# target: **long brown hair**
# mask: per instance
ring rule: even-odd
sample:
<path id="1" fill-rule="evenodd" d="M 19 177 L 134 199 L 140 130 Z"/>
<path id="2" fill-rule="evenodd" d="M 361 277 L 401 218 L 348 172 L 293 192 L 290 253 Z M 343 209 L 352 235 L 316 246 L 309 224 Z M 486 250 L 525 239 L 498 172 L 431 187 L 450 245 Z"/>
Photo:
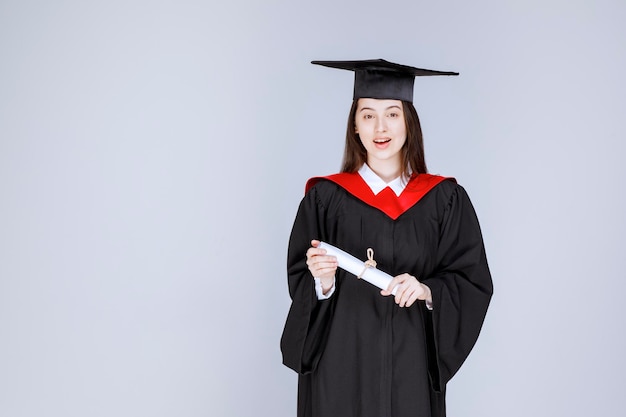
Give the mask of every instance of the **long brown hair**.
<path id="1" fill-rule="evenodd" d="M 406 140 L 401 150 L 402 154 L 402 171 L 404 176 L 409 177 L 411 172 L 414 174 L 427 173 L 427 169 L 425 161 L 422 131 L 417 111 L 411 102 L 403 101 L 402 102 L 407 134 Z M 353 101 L 350 111 L 347 126 L 346 140 L 341 171 L 350 173 L 357 172 L 367 160 L 367 153 L 358 135 L 355 131 L 355 118 L 357 109 L 358 99 Z"/>

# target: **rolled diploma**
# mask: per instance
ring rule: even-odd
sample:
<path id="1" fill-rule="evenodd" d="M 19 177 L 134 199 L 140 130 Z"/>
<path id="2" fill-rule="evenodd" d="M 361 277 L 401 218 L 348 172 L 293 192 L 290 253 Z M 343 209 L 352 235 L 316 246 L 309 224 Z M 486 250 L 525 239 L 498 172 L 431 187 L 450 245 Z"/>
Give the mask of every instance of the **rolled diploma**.
<path id="1" fill-rule="evenodd" d="M 393 278 L 392 276 L 373 267 L 366 267 L 364 261 L 360 260 L 344 251 L 325 242 L 320 242 L 317 248 L 325 249 L 327 255 L 336 256 L 339 267 L 353 274 L 358 277 L 363 272 L 361 278 L 366 281 L 376 286 L 381 289 L 386 289 Z M 397 287 L 393 287 L 392 294 L 395 295 Z"/>

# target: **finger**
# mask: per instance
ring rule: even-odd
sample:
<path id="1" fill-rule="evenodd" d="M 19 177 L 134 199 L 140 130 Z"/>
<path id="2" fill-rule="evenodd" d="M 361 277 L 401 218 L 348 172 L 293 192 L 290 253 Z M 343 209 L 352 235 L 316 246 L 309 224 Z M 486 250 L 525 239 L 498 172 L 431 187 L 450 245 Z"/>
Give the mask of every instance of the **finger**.
<path id="1" fill-rule="evenodd" d="M 413 293 L 409 298 L 405 304 L 406 307 L 409 307 L 415 303 L 416 300 L 417 302 L 418 297 L 416 293 Z"/>
<path id="2" fill-rule="evenodd" d="M 306 251 L 307 256 L 312 256 L 326 253 L 326 251 L 327 250 L 311 247 Z"/>
<path id="3" fill-rule="evenodd" d="M 406 287 L 403 292 L 399 303 L 397 304 L 401 307 L 405 307 L 414 294 L 415 293 L 414 288 L 410 287 Z"/>
<path id="4" fill-rule="evenodd" d="M 401 301 L 402 301 L 402 297 L 404 293 L 405 288 L 401 286 L 398 286 L 398 288 L 396 292 L 394 300 L 396 304 L 400 305 Z"/>
<path id="5" fill-rule="evenodd" d="M 399 277 L 394 277 L 389 283 L 385 291 L 387 294 L 385 295 L 390 295 L 393 290 L 399 283 Z"/>
<path id="6" fill-rule="evenodd" d="M 317 248 L 321 242 L 322 241 L 316 240 L 311 240 L 311 246 Z"/>
<path id="7" fill-rule="evenodd" d="M 321 269 L 316 272 L 313 276 L 317 278 L 326 278 L 334 276 L 336 273 L 336 268 L 324 268 L 326 269 Z"/>
<path id="8" fill-rule="evenodd" d="M 315 269 L 315 268 L 310 270 L 312 275 L 316 278 L 329 278 L 335 276 L 337 268 L 335 267 L 331 267 L 329 268 L 321 268 Z"/>
<path id="9" fill-rule="evenodd" d="M 389 292 L 393 291 L 394 287 L 399 286 L 399 285 L 404 283 L 411 276 L 406 273 L 404 273 L 393 278 L 390 282 L 387 288 L 388 293 Z"/>
<path id="10" fill-rule="evenodd" d="M 409 296 L 404 303 L 406 307 L 408 307 L 415 303 L 415 301 L 419 300 L 424 298 L 426 291 L 423 284 L 422 284 L 417 281 L 415 281 L 415 285 L 411 285 L 411 290 L 406 292 L 408 293 L 410 292 Z"/>
<path id="11" fill-rule="evenodd" d="M 405 286 L 401 284 L 402 285 L 398 285 L 395 296 L 394 300 L 396 304 L 400 305 L 403 296 L 406 289 L 406 287 Z"/>
<path id="12" fill-rule="evenodd" d="M 325 249 L 309 248 L 306 253 L 307 260 L 308 259 L 310 259 L 314 257 L 324 255 L 326 254 L 326 250 Z"/>
<path id="13" fill-rule="evenodd" d="M 411 275 L 407 273 L 405 273 L 396 277 L 400 283 L 397 290 L 396 295 L 396 301 L 398 304 L 406 302 L 416 289 L 419 284 L 416 278 Z"/>
<path id="14" fill-rule="evenodd" d="M 322 253 L 316 253 L 310 252 L 312 253 L 307 253 L 307 263 L 316 263 L 322 261 L 328 261 L 327 257 Z"/>
<path id="15" fill-rule="evenodd" d="M 312 264 L 327 263 L 337 264 L 337 258 L 333 256 L 317 255 L 313 257 L 310 260 Z"/>
<path id="16" fill-rule="evenodd" d="M 405 305 L 407 301 L 415 292 L 416 288 L 413 282 L 407 280 L 400 284 L 396 293 L 396 303 L 401 307 Z"/>
<path id="17" fill-rule="evenodd" d="M 308 260 L 307 259 L 307 264 L 313 276 L 318 277 L 330 273 L 334 274 L 337 269 L 338 265 L 336 258 L 333 256 L 316 256 Z"/>
<path id="18" fill-rule="evenodd" d="M 337 264 L 338 263 L 330 261 L 332 262 L 319 262 L 315 263 L 314 267 L 317 269 L 335 269 L 337 268 Z"/>

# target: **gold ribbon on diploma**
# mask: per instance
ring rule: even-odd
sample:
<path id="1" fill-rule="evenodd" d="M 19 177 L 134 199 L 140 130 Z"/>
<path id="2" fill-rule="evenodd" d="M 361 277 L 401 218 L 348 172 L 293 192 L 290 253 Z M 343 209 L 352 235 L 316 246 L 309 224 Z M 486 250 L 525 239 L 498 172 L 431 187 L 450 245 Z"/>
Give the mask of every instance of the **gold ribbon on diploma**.
<path id="1" fill-rule="evenodd" d="M 373 258 L 373 256 L 374 252 L 372 248 L 368 248 L 367 250 L 367 254 L 368 260 L 364 262 L 364 268 L 357 278 L 361 280 L 361 278 L 368 268 L 376 268 L 377 263 L 376 262 Z"/>

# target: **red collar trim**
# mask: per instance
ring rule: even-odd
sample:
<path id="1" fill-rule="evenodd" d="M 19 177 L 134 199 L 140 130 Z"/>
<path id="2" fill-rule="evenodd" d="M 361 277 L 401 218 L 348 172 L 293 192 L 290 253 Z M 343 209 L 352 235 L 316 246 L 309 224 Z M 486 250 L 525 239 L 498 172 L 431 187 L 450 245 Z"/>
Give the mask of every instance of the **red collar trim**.
<path id="1" fill-rule="evenodd" d="M 358 173 L 341 173 L 322 177 L 316 177 L 309 179 L 306 185 L 306 193 L 317 183 L 321 180 L 328 180 L 335 183 L 360 200 L 369 205 L 380 210 L 394 220 L 416 204 L 423 197 L 438 184 L 443 181 L 448 179 L 454 181 L 455 179 L 441 176 L 426 174 L 413 175 L 403 192 L 398 197 L 389 186 L 384 189 L 379 193 L 375 195 L 367 184 Z"/>

